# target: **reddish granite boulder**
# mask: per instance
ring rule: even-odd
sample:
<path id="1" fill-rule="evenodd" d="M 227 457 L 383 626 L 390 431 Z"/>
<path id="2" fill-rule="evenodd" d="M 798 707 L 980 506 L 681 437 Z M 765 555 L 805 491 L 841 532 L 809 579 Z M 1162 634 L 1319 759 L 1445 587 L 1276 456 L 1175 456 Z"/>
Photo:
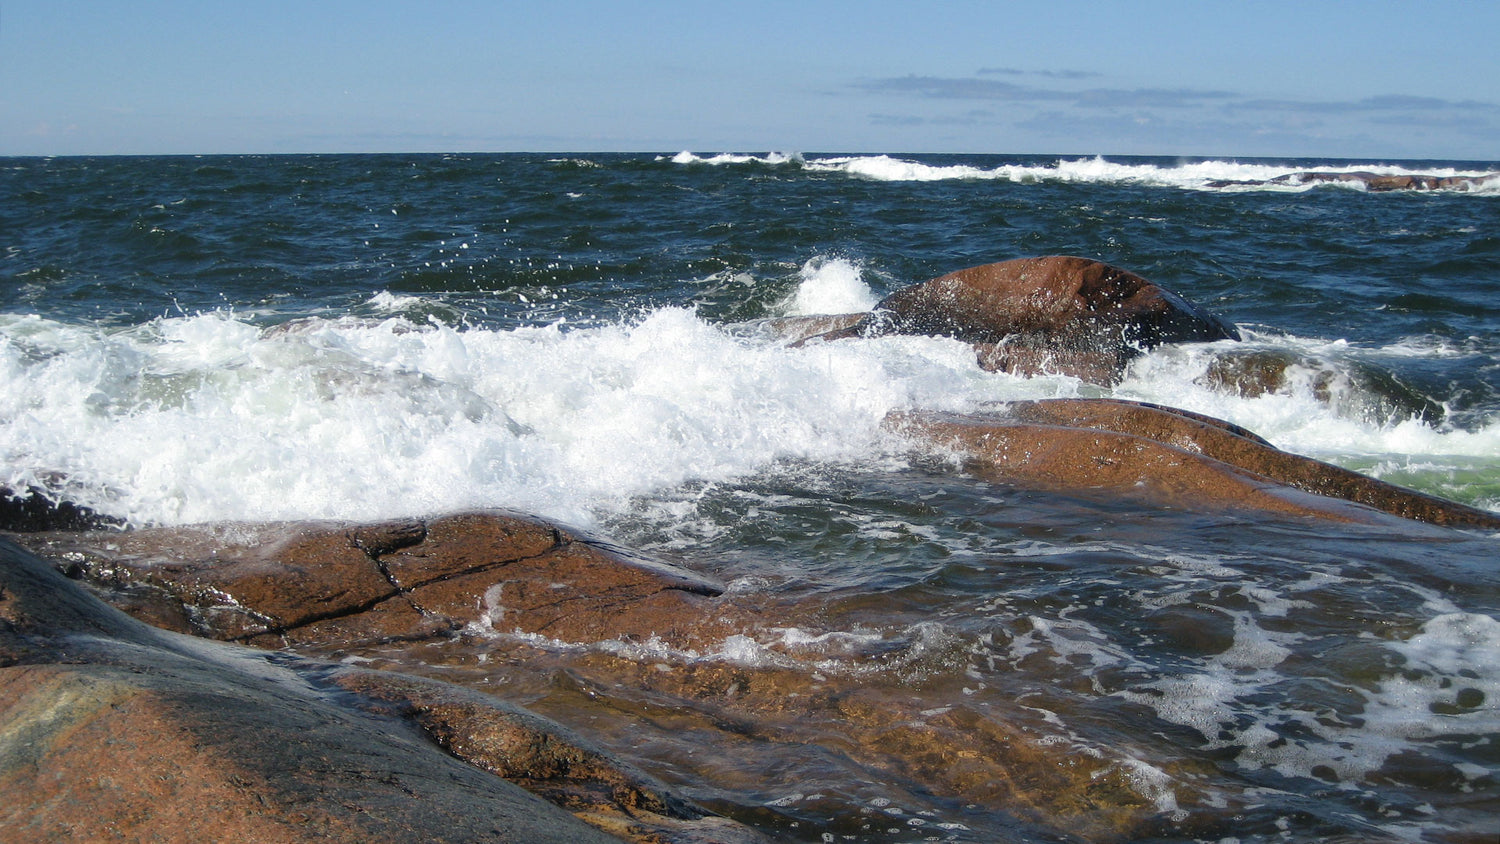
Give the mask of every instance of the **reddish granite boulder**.
<path id="1" fill-rule="evenodd" d="M 1163 343 L 1239 339 L 1233 327 L 1174 294 L 1133 273 L 1093 260 L 1063 255 L 1005 261 L 957 271 L 892 294 L 880 302 L 861 328 L 871 332 L 950 336 L 976 343 L 1001 343 L 1016 337 L 1041 337 L 1054 344 L 1083 349 L 1123 342 L 1149 347 Z"/>
<path id="2" fill-rule="evenodd" d="M 1165 343 L 1209 341 L 1240 338 L 1233 326 L 1169 291 L 1133 273 L 1093 260 L 1065 255 L 1011 260 L 965 269 L 892 293 L 856 324 L 819 335 L 824 339 L 891 334 L 914 334 L 952 337 L 974 344 L 984 368 L 1024 375 L 1059 373 L 1106 385 L 1117 381 L 1126 363 L 1142 350 Z"/>

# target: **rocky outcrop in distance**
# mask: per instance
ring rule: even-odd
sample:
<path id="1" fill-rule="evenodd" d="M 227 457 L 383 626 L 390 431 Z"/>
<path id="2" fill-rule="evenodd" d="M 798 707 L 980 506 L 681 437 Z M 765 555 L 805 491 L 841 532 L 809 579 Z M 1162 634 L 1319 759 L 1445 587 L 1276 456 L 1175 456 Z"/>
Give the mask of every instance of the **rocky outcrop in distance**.
<path id="1" fill-rule="evenodd" d="M 1487 182 L 1500 178 L 1500 174 L 1476 177 L 1468 176 L 1443 176 L 1416 174 L 1380 174 L 1364 171 L 1343 172 L 1339 171 L 1303 171 L 1283 175 L 1265 181 L 1243 181 L 1223 180 L 1208 182 L 1205 187 L 1218 188 L 1247 186 L 1290 185 L 1302 185 L 1328 183 L 1361 184 L 1365 190 L 1374 192 L 1403 191 L 1430 191 L 1434 190 L 1465 191 L 1472 190 Z"/>

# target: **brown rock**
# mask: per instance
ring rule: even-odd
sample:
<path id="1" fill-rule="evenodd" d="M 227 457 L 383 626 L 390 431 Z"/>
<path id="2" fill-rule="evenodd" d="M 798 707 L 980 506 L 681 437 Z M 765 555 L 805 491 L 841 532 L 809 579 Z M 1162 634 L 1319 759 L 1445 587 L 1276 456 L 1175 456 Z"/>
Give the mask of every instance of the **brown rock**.
<path id="1" fill-rule="evenodd" d="M 977 461 L 977 472 L 1006 481 L 1061 490 L 1108 491 L 1114 494 L 1147 495 L 1159 501 L 1197 509 L 1253 509 L 1358 522 L 1378 521 L 1379 512 L 1444 526 L 1500 530 L 1500 515 L 1389 484 L 1333 465 L 1280 451 L 1242 429 L 1222 421 L 1157 406 L 1101 399 L 1070 399 L 1016 403 L 1003 414 L 961 416 L 946 414 L 902 414 L 891 419 L 893 425 L 963 451 Z"/>
<path id="2" fill-rule="evenodd" d="M 572 810 L 595 814 L 632 814 L 637 817 L 655 816 L 655 823 L 665 826 L 702 819 L 707 814 L 670 792 L 661 783 L 602 751 L 560 725 L 486 695 L 429 679 L 361 669 L 331 669 L 324 680 L 358 694 L 374 708 L 412 719 L 452 755 Z"/>
<path id="3" fill-rule="evenodd" d="M 26 539 L 34 550 L 65 562 L 69 573 L 109 591 L 112 598 L 180 631 L 267 646 L 304 642 L 324 645 L 445 635 L 466 625 L 586 641 L 623 636 L 649 637 L 701 621 L 701 602 L 723 590 L 713 580 L 578 537 L 544 521 L 509 513 L 487 510 L 424 521 L 403 521 L 366 525 L 314 523 L 221 526 L 100 533 L 34 535 Z"/>
<path id="4" fill-rule="evenodd" d="M 1085 258 L 1052 256 L 1007 261 L 961 270 L 897 292 L 883 300 L 862 327 L 868 331 L 952 336 L 975 343 L 998 343 L 1017 336 L 1040 336 L 1059 346 L 1085 348 L 1124 342 L 1150 347 L 1161 343 L 1239 339 L 1233 327 L 1168 291 L 1128 271 Z"/>
<path id="5" fill-rule="evenodd" d="M 346 706 L 310 683 L 294 657 L 252 651 L 147 628 L 88 596 L 42 561 L 0 539 L 0 786 L 7 798 L 0 805 L 0 840 L 31 841 L 105 840 L 386 841 L 604 842 L 614 839 L 514 785 L 449 756 L 404 721 Z"/>
<path id="6" fill-rule="evenodd" d="M 1117 381 L 1126 363 L 1141 350 L 1164 343 L 1239 339 L 1235 328 L 1198 307 L 1133 273 L 1090 259 L 1062 256 L 1010 260 L 962 270 L 892 293 L 855 326 L 821 335 L 824 339 L 896 333 L 949 336 L 975 344 L 984 368 L 1021 374 L 1058 373 L 1108 385 Z"/>
<path id="7" fill-rule="evenodd" d="M 258 525 L 226 525 L 40 537 L 33 547 L 47 547 L 52 555 L 71 559 L 74 574 L 115 589 L 156 594 L 158 606 L 175 602 L 186 609 L 191 631 L 230 641 L 283 632 L 371 608 L 398 595 L 399 590 L 382 573 L 348 530 L 310 523 L 270 523 Z M 379 534 L 381 527 L 364 529 Z"/>

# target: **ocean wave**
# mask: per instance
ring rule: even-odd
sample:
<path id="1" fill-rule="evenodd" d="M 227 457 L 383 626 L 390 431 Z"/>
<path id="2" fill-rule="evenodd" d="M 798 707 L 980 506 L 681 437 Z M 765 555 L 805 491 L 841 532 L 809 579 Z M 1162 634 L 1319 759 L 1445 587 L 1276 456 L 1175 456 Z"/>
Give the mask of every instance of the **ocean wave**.
<path id="1" fill-rule="evenodd" d="M 763 155 L 728 153 L 722 153 L 706 156 L 700 156 L 690 151 L 681 151 L 669 159 L 673 164 L 733 165 L 749 164 L 778 165 L 803 163 L 803 158 L 800 153 L 769 152 Z"/>
<path id="2" fill-rule="evenodd" d="M 365 519 L 505 505 L 589 527 L 600 509 L 618 508 L 632 497 L 697 479 L 731 479 L 783 459 L 842 460 L 880 451 L 881 421 L 893 408 L 962 402 L 986 381 L 961 343 L 933 338 L 907 338 L 805 351 L 739 338 L 684 309 L 661 309 L 636 320 L 592 328 L 455 329 L 435 320 L 310 318 L 288 327 L 260 328 L 225 312 L 162 319 L 124 332 L 74 326 L 39 318 L 0 317 L 0 484 L 21 490 L 66 477 L 74 502 L 136 524 L 303 518 Z"/>
<path id="3" fill-rule="evenodd" d="M 1452 182 L 1443 189 L 1483 195 L 1500 195 L 1500 173 L 1493 170 L 1340 162 L 1242 162 L 1230 159 L 1141 163 L 1116 161 L 1101 156 L 1060 159 L 1047 163 L 1010 163 L 993 166 L 950 163 L 936 164 L 888 155 L 833 156 L 808 158 L 792 153 L 699 155 L 684 151 L 669 160 L 678 164 L 796 164 L 811 172 L 839 173 L 877 181 L 902 182 L 931 182 L 957 180 L 988 180 L 1028 183 L 1040 182 L 1138 185 L 1200 190 L 1304 192 L 1325 186 L 1359 191 L 1371 189 L 1371 177 L 1428 177 Z"/>
<path id="4" fill-rule="evenodd" d="M 486 506 L 513 507 L 588 527 L 637 496 L 659 493 L 687 482 L 731 480 L 789 460 L 862 462 L 905 451 L 880 425 L 888 412 L 915 408 L 960 411 L 1013 401 L 1100 393 L 1071 377 L 1023 378 L 980 370 L 969 345 L 945 338 L 894 336 L 790 347 L 711 324 L 688 309 L 670 308 L 599 327 L 466 328 L 398 312 L 412 303 L 375 295 L 371 317 L 319 318 L 264 329 L 226 311 L 160 319 L 124 331 L 74 325 L 36 317 L 0 316 L 0 484 L 18 490 L 65 480 L 74 502 L 137 524 L 322 517 L 367 519 Z M 1331 399 L 1311 382 L 1264 395 L 1246 396 L 1208 386 L 1202 377 L 1220 343 L 1160 349 L 1139 360 L 1113 395 L 1183 407 L 1238 423 L 1293 451 L 1367 467 L 1433 464 L 1489 482 L 1500 469 L 1500 421 L 1454 431 L 1416 418 L 1377 418 L 1358 410 L 1359 391 Z M 854 264 L 834 259 L 805 266 L 802 287 L 809 298 L 827 294 L 842 308 L 870 299 Z"/>

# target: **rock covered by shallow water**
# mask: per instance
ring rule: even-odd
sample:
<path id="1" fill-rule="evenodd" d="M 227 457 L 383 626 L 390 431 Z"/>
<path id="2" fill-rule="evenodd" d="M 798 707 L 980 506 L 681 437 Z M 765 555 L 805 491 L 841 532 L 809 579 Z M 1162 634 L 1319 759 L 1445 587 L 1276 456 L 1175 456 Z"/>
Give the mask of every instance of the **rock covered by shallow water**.
<path id="1" fill-rule="evenodd" d="M 339 627 L 321 620 L 268 632 L 251 632 L 245 619 L 316 617 L 324 610 L 294 613 L 296 603 L 325 609 L 361 591 L 337 588 L 332 577 L 308 579 L 306 569 L 321 563 L 337 568 L 342 548 L 398 535 L 407 549 L 416 532 L 383 526 L 302 525 L 278 540 L 290 526 L 230 534 L 142 531 L 135 534 L 33 535 L 25 539 L 123 606 L 159 618 L 162 604 L 174 600 L 202 634 L 276 647 L 279 636 L 297 650 L 327 656 L 370 649 L 409 648 L 416 662 L 487 684 L 492 672 L 464 673 L 503 642 L 539 642 L 537 670 L 554 673 L 552 699 L 574 687 L 581 697 L 573 716 L 595 709 L 612 722 L 591 725 L 608 734 L 641 720 L 673 720 L 692 733 L 716 732 L 727 747 L 810 719 L 837 723 L 850 758 L 905 782 L 1009 808 L 1024 824 L 1088 830 L 1111 839 L 1154 812 L 1154 805 L 1130 786 L 1129 773 L 1112 760 L 1094 757 L 1065 759 L 1021 730 L 965 710 L 926 711 L 919 701 L 894 698 L 854 676 L 831 678 L 793 668 L 712 660 L 663 671 L 664 663 L 628 657 L 631 646 L 699 654 L 762 628 L 793 624 L 816 630 L 821 603 L 762 605 L 755 598 L 702 595 L 704 581 L 669 568 L 602 551 L 576 583 L 615 620 L 613 630 L 554 624 L 550 611 L 506 613 L 504 629 L 485 595 L 516 561 L 493 565 L 496 548 L 507 558 L 519 546 L 540 560 L 554 551 L 543 522 L 487 512 L 435 521 L 429 531 L 446 535 L 446 553 L 426 553 L 426 582 L 436 576 L 470 621 L 460 628 L 449 615 L 434 625 L 426 615 L 355 606 Z M 293 675 L 304 686 L 351 691 L 356 712 L 402 719 L 458 758 L 524 786 L 601 828 L 631 840 L 741 843 L 760 839 L 749 828 L 708 814 L 627 763 L 525 710 L 424 678 L 221 650 L 266 671 Z M 89 785 L 91 765 L 73 758 L 57 778 L 67 790 Z M 702 600 L 659 607 L 655 596 L 678 591 L 685 581 Z M 569 668 L 546 668 L 548 651 L 568 652 L 586 646 Z M 204 707 L 238 719 L 239 703 L 214 700 Z M 262 719 L 277 719 L 281 701 L 256 699 Z M 224 561 L 225 576 L 210 578 L 204 554 Z M 230 729 L 219 738 L 225 748 L 253 740 Z M 85 597 L 67 583 L 57 588 L 92 613 Z M 613 583 L 651 581 L 627 593 Z M 157 593 L 150 602 L 130 593 L 142 588 Z M 145 628 L 112 614 L 128 632 Z M 306 741 L 286 745 L 299 760 Z M 415 553 L 391 568 L 411 570 Z M 323 796 L 314 790 L 302 797 L 315 806 Z M 186 552 L 170 542 L 190 539 Z M 200 559 L 190 567 L 173 560 Z M 354 620 L 369 615 L 366 629 Z"/>
<path id="2" fill-rule="evenodd" d="M 1385 521 L 1384 514 L 1437 525 L 1500 531 L 1500 515 L 1394 485 L 1333 465 L 1279 450 L 1249 431 L 1209 417 L 1155 405 L 1103 399 L 1058 399 L 1015 403 L 996 413 L 964 414 L 912 413 L 892 416 L 891 426 L 957 449 L 978 461 L 980 473 L 1023 486 L 1123 495 L 1192 510 L 1228 512 L 1262 510 L 1300 516 L 1362 522 Z"/>

